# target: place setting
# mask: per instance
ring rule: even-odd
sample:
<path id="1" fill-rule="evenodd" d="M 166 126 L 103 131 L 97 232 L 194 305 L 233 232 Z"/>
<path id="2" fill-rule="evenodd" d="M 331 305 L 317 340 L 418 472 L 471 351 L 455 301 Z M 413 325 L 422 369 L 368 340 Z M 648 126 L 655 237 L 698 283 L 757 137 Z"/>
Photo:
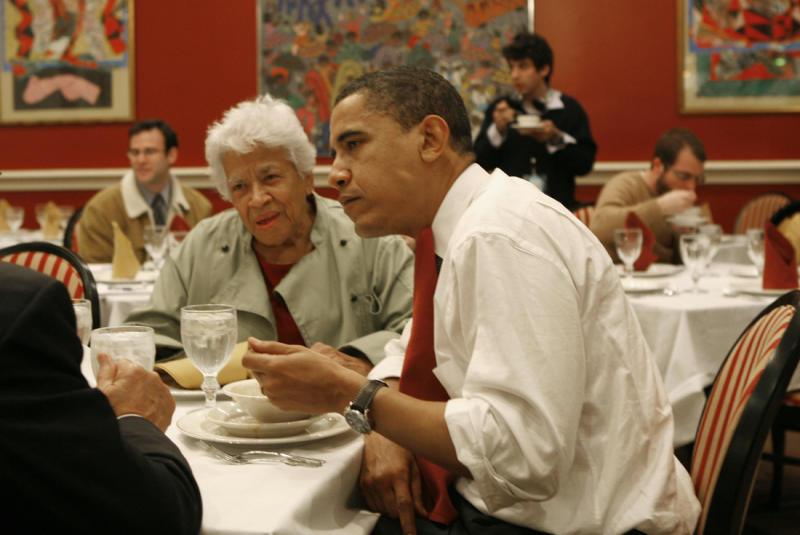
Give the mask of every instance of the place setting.
<path id="1" fill-rule="evenodd" d="M 633 295 L 661 293 L 665 295 L 672 295 L 678 291 L 674 285 L 665 279 L 681 272 L 685 267 L 655 262 L 655 256 L 652 252 L 653 237 L 651 233 L 646 235 L 649 229 L 643 229 L 636 220 L 635 214 L 631 211 L 625 228 L 616 229 L 614 233 L 614 241 L 617 255 L 622 262 L 620 268 L 622 276 L 621 280 L 624 291 L 628 294 Z"/>
<path id="2" fill-rule="evenodd" d="M 769 221 L 764 228 L 755 228 L 746 230 L 747 252 L 753 265 L 734 266 L 731 270 L 731 276 L 741 279 L 731 283 L 728 288 L 722 290 L 727 297 L 741 294 L 758 297 L 778 297 L 799 286 L 798 282 L 800 275 L 798 271 L 798 265 L 795 248 Z"/>

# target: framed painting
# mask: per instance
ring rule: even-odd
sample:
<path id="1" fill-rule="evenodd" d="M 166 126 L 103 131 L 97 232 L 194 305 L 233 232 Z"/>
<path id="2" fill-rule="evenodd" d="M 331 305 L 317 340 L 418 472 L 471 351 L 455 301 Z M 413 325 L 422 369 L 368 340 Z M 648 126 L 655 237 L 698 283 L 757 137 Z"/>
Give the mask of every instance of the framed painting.
<path id="1" fill-rule="evenodd" d="M 366 72 L 399 64 L 423 65 L 434 69 L 453 83 L 464 99 L 474 127 L 478 127 L 488 104 L 501 92 L 512 93 L 510 74 L 500 51 L 513 35 L 529 25 L 529 0 L 357 0 L 314 1 L 308 0 L 258 0 L 259 91 L 287 100 L 295 109 L 306 131 L 323 159 L 331 154 L 328 139 L 330 111 L 338 91 L 350 80 Z"/>
<path id="2" fill-rule="evenodd" d="M 133 42 L 134 0 L 0 0 L 0 21 L 2 64 L 0 71 L 0 123 L 36 123 L 126 121 L 134 118 L 134 47 Z"/>
<path id="3" fill-rule="evenodd" d="M 800 112 L 800 0 L 678 0 L 678 86 L 681 113 L 745 113 Z"/>

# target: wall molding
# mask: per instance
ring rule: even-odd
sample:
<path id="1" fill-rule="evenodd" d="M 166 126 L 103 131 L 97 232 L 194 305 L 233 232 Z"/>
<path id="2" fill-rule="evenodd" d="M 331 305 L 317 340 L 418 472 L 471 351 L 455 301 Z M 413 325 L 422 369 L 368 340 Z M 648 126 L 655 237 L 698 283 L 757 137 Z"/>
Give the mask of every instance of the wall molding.
<path id="1" fill-rule="evenodd" d="M 4 170 L 0 176 L 0 191 L 59 191 L 98 190 L 117 182 L 129 168 L 112 168 L 92 169 L 75 168 L 63 169 Z M 706 184 L 717 185 L 737 185 L 800 184 L 800 160 L 723 160 L 707 162 L 705 167 L 707 179 Z M 623 171 L 647 169 L 650 163 L 646 161 L 620 161 L 618 162 L 597 162 L 591 174 L 578 179 L 578 185 L 601 186 L 612 176 Z M 203 189 L 212 188 L 207 167 L 173 167 L 172 171 L 181 181 L 190 186 Z M 330 165 L 319 165 L 314 168 L 315 182 L 316 187 L 328 187 L 327 176 L 330 169 Z"/>

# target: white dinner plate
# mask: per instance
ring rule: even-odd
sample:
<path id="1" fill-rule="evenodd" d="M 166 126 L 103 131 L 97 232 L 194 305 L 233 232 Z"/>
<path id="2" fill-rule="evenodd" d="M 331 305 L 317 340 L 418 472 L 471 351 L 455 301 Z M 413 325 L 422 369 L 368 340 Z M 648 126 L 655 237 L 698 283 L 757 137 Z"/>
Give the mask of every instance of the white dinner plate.
<path id="1" fill-rule="evenodd" d="M 759 275 L 756 267 L 751 265 L 737 265 L 731 267 L 730 272 L 732 276 L 744 278 L 757 278 Z"/>
<path id="2" fill-rule="evenodd" d="M 334 436 L 350 430 L 342 415 L 335 413 L 329 413 L 318 417 L 306 428 L 296 434 L 278 437 L 265 437 L 261 438 L 239 437 L 231 435 L 228 431 L 207 419 L 208 412 L 214 409 L 202 408 L 188 413 L 177 421 L 177 428 L 190 437 L 213 442 L 241 445 L 268 445 L 298 443 L 314 441 Z"/>
<path id="3" fill-rule="evenodd" d="M 641 294 L 661 292 L 666 288 L 666 284 L 662 282 L 638 279 L 629 280 L 623 278 L 622 283 L 624 291 L 629 294 Z"/>
<path id="4" fill-rule="evenodd" d="M 757 280 L 752 282 L 744 282 L 731 284 L 731 288 L 737 292 L 750 295 L 763 296 L 780 296 L 792 290 L 793 289 L 765 289 L 761 287 L 761 283 Z"/>
<path id="5" fill-rule="evenodd" d="M 292 421 L 278 422 L 261 422 L 240 408 L 236 402 L 222 402 L 207 413 L 207 419 L 214 424 L 223 428 L 231 435 L 239 437 L 264 438 L 269 437 L 280 437 L 296 435 L 310 426 L 314 421 L 323 416 L 315 416 Z"/>
<path id="6" fill-rule="evenodd" d="M 637 278 L 663 277 L 672 276 L 684 270 L 684 266 L 664 263 L 653 263 L 644 271 L 634 271 L 633 276 Z M 618 265 L 620 276 L 624 276 L 624 266 Z"/>

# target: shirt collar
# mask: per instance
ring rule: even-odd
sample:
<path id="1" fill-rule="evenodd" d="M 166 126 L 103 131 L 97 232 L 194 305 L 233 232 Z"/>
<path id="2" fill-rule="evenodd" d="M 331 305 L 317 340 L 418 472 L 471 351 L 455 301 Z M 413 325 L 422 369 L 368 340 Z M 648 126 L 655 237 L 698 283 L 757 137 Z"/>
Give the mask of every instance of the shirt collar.
<path id="1" fill-rule="evenodd" d="M 121 193 L 126 213 L 129 218 L 134 219 L 149 211 L 150 207 L 149 203 L 141 192 L 137 181 L 132 170 L 128 170 L 121 180 Z M 171 198 L 166 200 L 168 205 L 172 207 L 175 213 L 179 213 L 184 214 L 189 211 L 190 206 L 176 178 L 170 174 L 169 194 Z"/>
<path id="2" fill-rule="evenodd" d="M 438 209 L 432 224 L 432 228 L 436 255 L 444 258 L 451 238 L 459 221 L 471 203 L 485 191 L 494 177 L 499 176 L 507 177 L 503 172 L 497 169 L 490 175 L 478 164 L 473 163 L 462 172 L 449 189 Z"/>
<path id="3" fill-rule="evenodd" d="M 560 109 L 564 108 L 563 100 L 561 99 L 562 93 L 558 90 L 549 87 L 543 100 L 545 107 L 545 111 Z M 523 100 L 522 105 L 526 113 L 539 115 L 541 113 L 530 103 Z"/>

